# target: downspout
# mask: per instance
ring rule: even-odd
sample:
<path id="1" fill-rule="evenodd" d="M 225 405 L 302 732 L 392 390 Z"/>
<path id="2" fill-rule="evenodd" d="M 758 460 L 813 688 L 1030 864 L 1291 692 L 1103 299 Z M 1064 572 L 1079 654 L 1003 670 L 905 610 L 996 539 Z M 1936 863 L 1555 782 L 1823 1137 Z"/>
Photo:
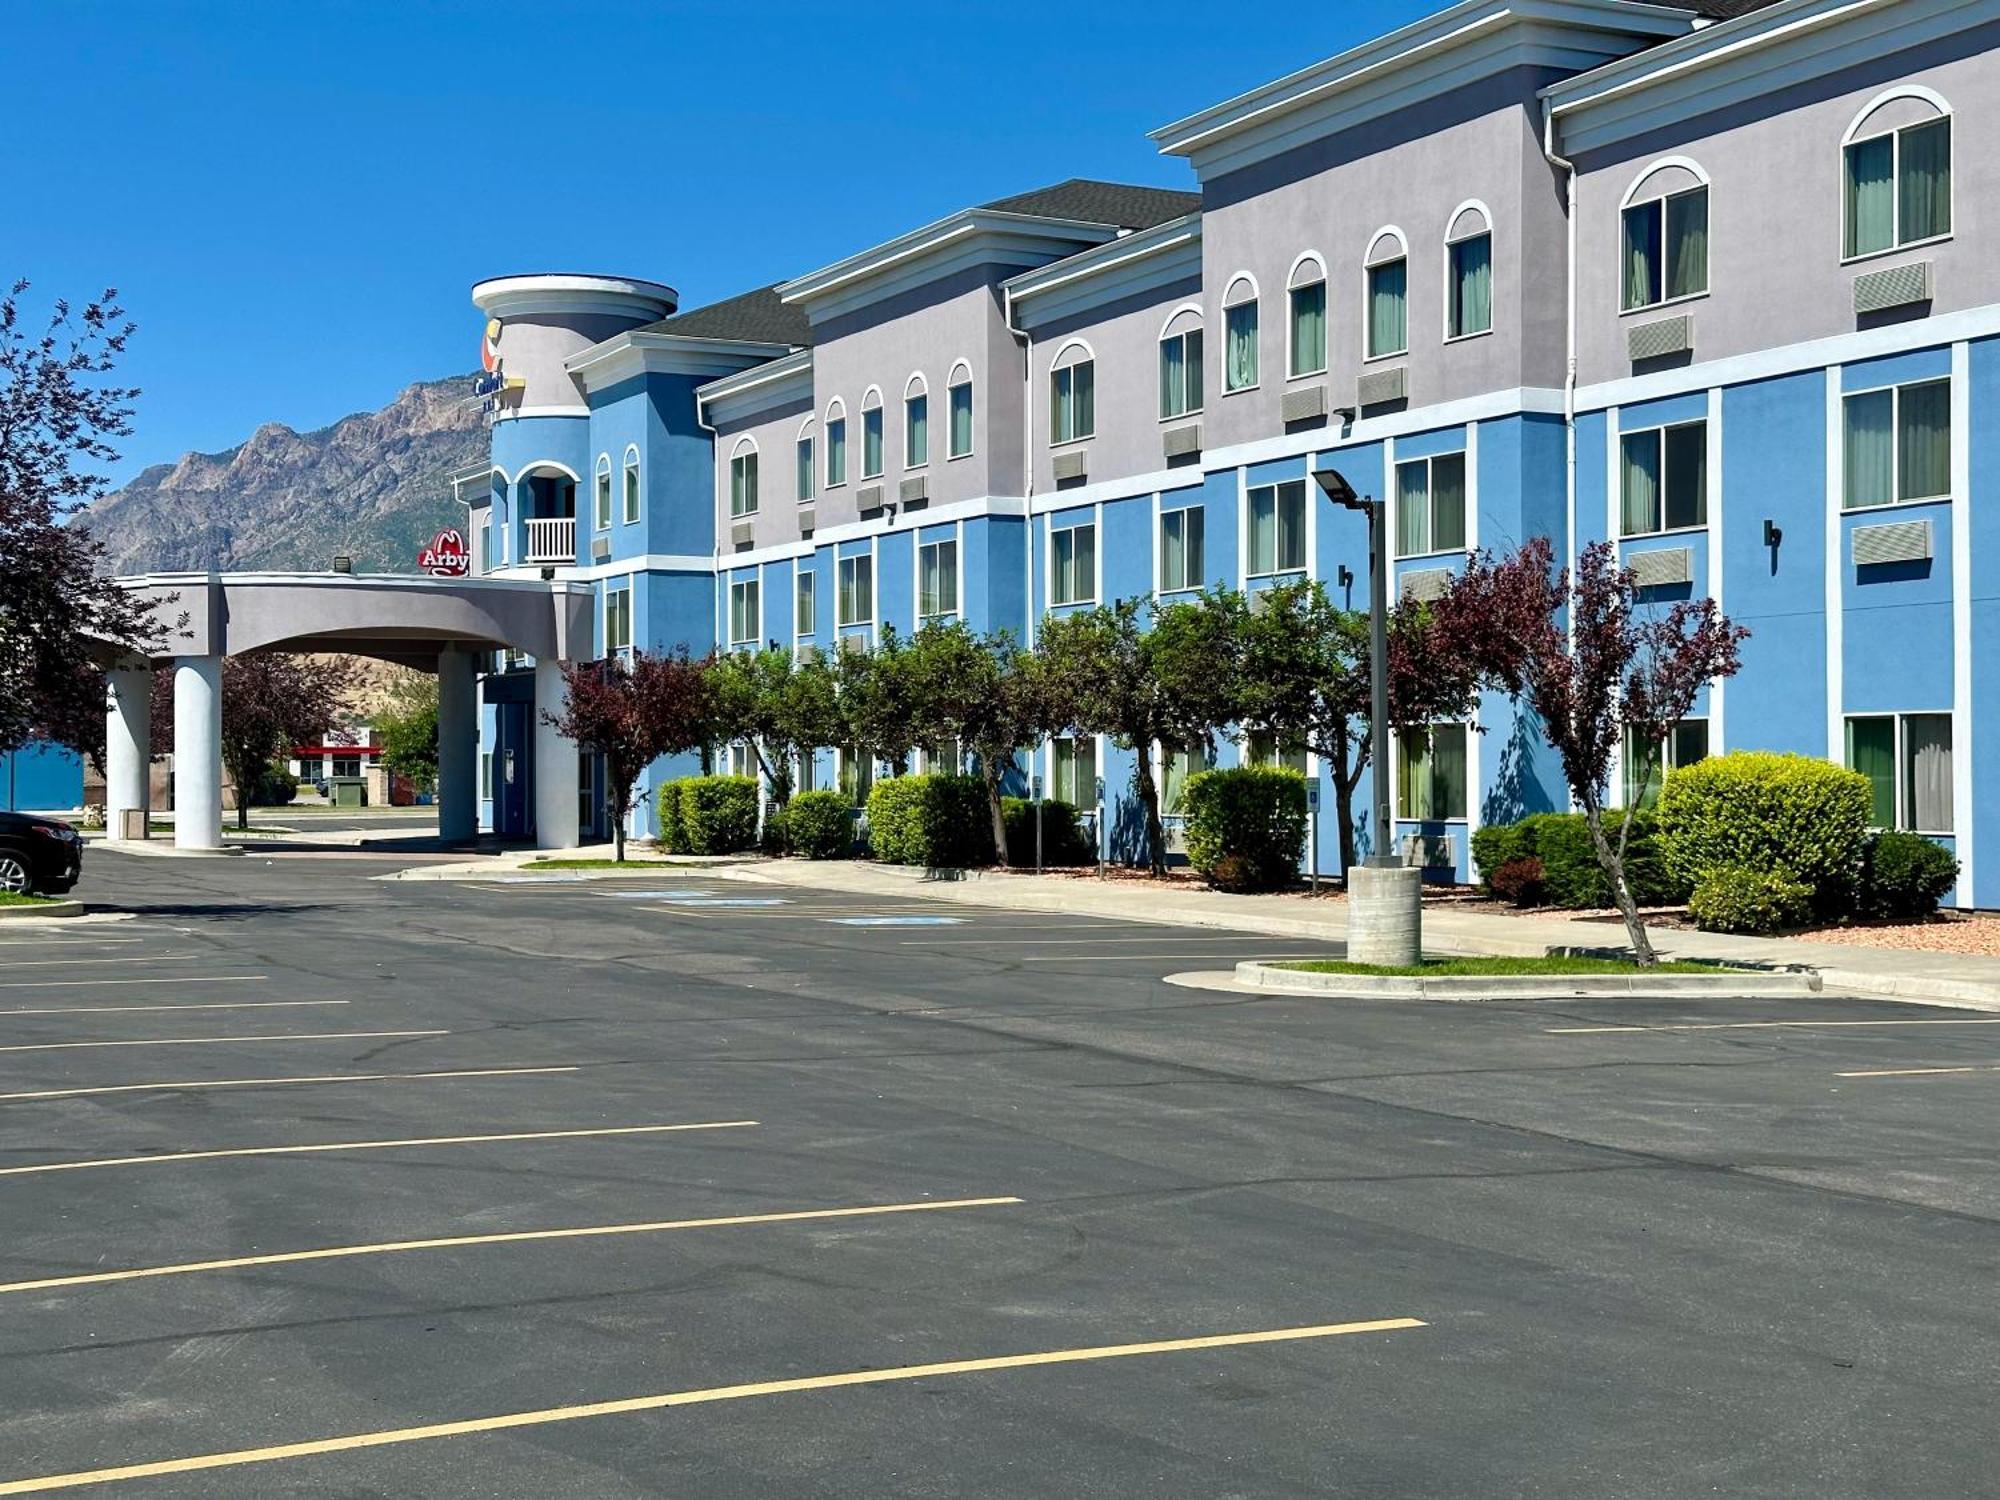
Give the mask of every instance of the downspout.
<path id="1" fill-rule="evenodd" d="M 1574 163 L 1556 152 L 1552 103 L 1544 99 L 1543 153 L 1547 161 L 1565 174 L 1566 262 L 1566 355 L 1564 385 L 1564 418 L 1566 442 L 1566 526 L 1564 566 L 1569 567 L 1574 560 L 1576 524 L 1577 472 L 1576 398 L 1578 367 L 1578 295 L 1576 171 Z"/>
<path id="2" fill-rule="evenodd" d="M 724 615 L 726 601 L 722 583 L 720 561 L 721 553 L 720 540 L 721 526 L 720 501 L 715 475 L 714 458 L 719 451 L 719 434 L 716 428 L 705 420 L 702 403 L 698 395 L 693 395 L 693 402 L 697 426 L 709 434 L 711 442 L 711 458 L 708 467 L 711 489 L 711 509 L 713 532 L 711 568 L 713 596 L 711 615 L 711 627 L 720 648 L 726 645 Z M 712 771 L 712 751 L 705 748 L 701 753 L 701 772 L 705 775 Z M 760 779 L 759 794 L 759 820 L 761 828 L 763 812 L 762 784 Z M 762 606 L 760 585 L 760 612 Z"/>
<path id="3" fill-rule="evenodd" d="M 1026 572 L 1025 587 L 1025 644 L 1031 650 L 1035 644 L 1037 623 L 1034 610 L 1035 544 L 1032 506 L 1033 484 L 1033 412 L 1032 336 L 1015 325 L 1013 295 L 1010 289 L 1003 291 L 1004 303 L 1003 319 L 1008 331 L 1022 344 L 1024 357 L 1023 390 L 1023 486 Z"/>

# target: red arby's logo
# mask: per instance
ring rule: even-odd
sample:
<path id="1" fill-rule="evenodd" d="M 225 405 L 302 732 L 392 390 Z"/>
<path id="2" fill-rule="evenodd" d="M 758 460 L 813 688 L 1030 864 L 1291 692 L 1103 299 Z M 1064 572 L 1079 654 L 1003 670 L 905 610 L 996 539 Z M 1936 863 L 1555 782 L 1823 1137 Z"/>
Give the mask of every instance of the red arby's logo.
<path id="1" fill-rule="evenodd" d="M 440 531 L 431 543 L 419 550 L 418 566 L 422 572 L 439 577 L 466 577 L 469 572 L 469 556 L 462 535 L 455 529 L 447 528 Z"/>

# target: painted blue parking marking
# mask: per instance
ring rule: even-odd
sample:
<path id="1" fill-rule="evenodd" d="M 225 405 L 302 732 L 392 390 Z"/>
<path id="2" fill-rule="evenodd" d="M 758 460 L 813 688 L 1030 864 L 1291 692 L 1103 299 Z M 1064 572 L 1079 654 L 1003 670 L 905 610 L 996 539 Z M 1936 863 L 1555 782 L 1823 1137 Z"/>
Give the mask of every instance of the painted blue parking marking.
<path id="1" fill-rule="evenodd" d="M 667 904 L 688 907 L 770 907 L 792 904 L 786 898 L 706 897 L 675 893 L 661 899 Z"/>
<path id="2" fill-rule="evenodd" d="M 690 892 L 683 888 L 661 889 L 618 889 L 606 893 L 617 899 L 633 900 L 638 899 L 661 900 L 683 903 L 708 896 L 706 892 Z"/>
<path id="3" fill-rule="evenodd" d="M 821 919 L 834 924 L 870 927 L 881 926 L 930 926 L 961 924 L 966 919 L 944 916 L 885 916 L 869 916 L 826 918 Z"/>

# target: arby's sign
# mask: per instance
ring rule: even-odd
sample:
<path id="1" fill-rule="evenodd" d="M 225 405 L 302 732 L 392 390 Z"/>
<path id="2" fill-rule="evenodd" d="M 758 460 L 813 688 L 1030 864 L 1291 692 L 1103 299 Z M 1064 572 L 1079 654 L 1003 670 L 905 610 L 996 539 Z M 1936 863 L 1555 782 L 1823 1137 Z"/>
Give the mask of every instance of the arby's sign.
<path id="1" fill-rule="evenodd" d="M 432 576 L 458 578 L 468 576 L 470 569 L 470 560 L 463 537 L 457 529 L 447 528 L 440 531 L 430 543 L 419 549 L 418 566 L 421 571 Z"/>

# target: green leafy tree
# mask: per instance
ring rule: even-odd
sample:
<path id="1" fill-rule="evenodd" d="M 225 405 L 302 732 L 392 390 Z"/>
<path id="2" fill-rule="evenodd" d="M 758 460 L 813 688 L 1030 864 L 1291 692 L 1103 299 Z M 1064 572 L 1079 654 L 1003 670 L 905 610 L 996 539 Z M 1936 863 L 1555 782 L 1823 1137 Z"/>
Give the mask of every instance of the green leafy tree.
<path id="1" fill-rule="evenodd" d="M 975 756 L 986 793 L 998 863 L 1008 863 L 1002 781 L 1019 747 L 1040 737 L 1042 726 L 1040 682 L 1030 657 L 1007 631 L 979 636 L 961 621 L 923 626 L 912 637 L 902 659 L 910 709 L 910 729 L 920 744 L 933 745 L 952 739 Z"/>
<path id="2" fill-rule="evenodd" d="M 636 784 L 648 765 L 663 756 L 685 753 L 711 741 L 715 721 L 710 692 L 710 663 L 690 658 L 684 648 L 672 653 L 634 652 L 629 659 L 562 663 L 565 691 L 561 714 L 544 711 L 543 720 L 584 750 L 602 756 L 612 814 L 615 860 L 625 858 L 625 826 Z"/>
<path id="3" fill-rule="evenodd" d="M 226 657 L 222 665 L 220 759 L 235 789 L 238 828 L 247 828 L 252 794 L 273 764 L 299 745 L 322 742 L 348 722 L 347 704 L 355 686 L 351 662 L 346 657 L 293 655 L 277 652 Z M 150 706 L 155 744 L 171 744 L 174 713 L 174 673 L 169 670 L 155 673 Z"/>
<path id="4" fill-rule="evenodd" d="M 1156 876 L 1165 872 L 1165 837 L 1152 761 L 1155 748 L 1166 744 L 1182 750 L 1208 749 L 1216 729 L 1234 718 L 1241 668 L 1241 602 L 1223 591 L 1153 609 L 1149 622 L 1142 613 L 1148 604 L 1134 599 L 1045 620 L 1036 649 L 1036 670 L 1047 728 L 1058 731 L 1106 734 L 1134 753 L 1133 787 L 1144 812 L 1150 869 Z"/>
<path id="5" fill-rule="evenodd" d="M 426 675 L 399 680 L 390 691 L 388 704 L 375 715 L 373 726 L 383 766 L 393 775 L 407 780 L 420 793 L 436 790 L 438 771 L 438 687 L 436 678 Z"/>
<path id="6" fill-rule="evenodd" d="M 917 740 L 912 730 L 912 697 L 907 659 L 909 647 L 890 625 L 883 625 L 877 646 L 871 651 L 841 651 L 835 663 L 844 741 L 868 759 L 888 761 L 894 775 L 905 775 Z"/>
<path id="7" fill-rule="evenodd" d="M 835 672 L 815 655 L 799 661 L 787 648 L 772 646 L 759 651 L 722 654 L 712 659 L 708 672 L 717 739 L 749 746 L 768 787 L 771 801 L 780 806 L 789 802 L 794 784 L 794 768 L 799 757 L 836 740 L 843 730 Z"/>

